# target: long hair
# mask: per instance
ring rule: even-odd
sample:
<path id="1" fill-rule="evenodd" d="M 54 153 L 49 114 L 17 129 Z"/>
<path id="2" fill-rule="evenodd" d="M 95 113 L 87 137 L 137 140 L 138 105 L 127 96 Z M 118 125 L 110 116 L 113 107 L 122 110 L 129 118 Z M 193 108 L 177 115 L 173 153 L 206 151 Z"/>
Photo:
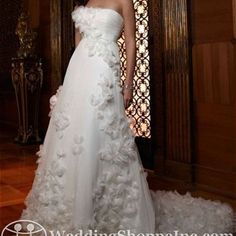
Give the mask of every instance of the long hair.
<path id="1" fill-rule="evenodd" d="M 87 4 L 88 0 L 74 0 L 74 4 L 78 6 L 85 5 Z"/>

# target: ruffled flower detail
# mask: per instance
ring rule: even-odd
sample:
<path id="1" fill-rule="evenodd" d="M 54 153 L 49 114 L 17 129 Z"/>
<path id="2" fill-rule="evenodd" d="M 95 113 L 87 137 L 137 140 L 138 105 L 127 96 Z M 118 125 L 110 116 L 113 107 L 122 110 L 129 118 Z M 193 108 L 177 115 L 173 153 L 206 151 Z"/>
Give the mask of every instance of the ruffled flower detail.
<path id="1" fill-rule="evenodd" d="M 135 149 L 134 142 L 130 139 L 126 137 L 127 138 L 125 138 L 119 142 L 112 142 L 99 152 L 99 156 L 100 160 L 104 161 L 109 162 L 112 164 L 114 164 L 120 166 L 126 166 L 127 164 L 131 164 L 128 162 L 135 160 L 136 156 L 135 153 Z"/>
<path id="2" fill-rule="evenodd" d="M 88 56 L 98 56 L 106 63 L 111 72 L 109 76 L 102 74 L 98 83 L 100 90 L 99 95 L 97 92 L 91 96 L 91 105 L 94 106 L 100 130 L 107 136 L 107 140 L 103 149 L 99 151 L 98 156 L 101 166 L 101 171 L 98 177 L 93 196 L 94 204 L 94 219 L 93 228 L 99 232 L 114 233 L 121 229 L 128 229 L 132 230 L 138 227 L 134 224 L 139 202 L 140 188 L 138 184 L 134 181 L 135 177 L 130 168 L 135 160 L 137 153 L 133 135 L 129 127 L 129 123 L 127 117 L 114 113 L 114 94 L 120 86 L 120 68 L 119 51 L 117 50 L 116 39 L 104 34 L 98 26 L 95 19 L 97 12 L 96 10 L 90 10 L 89 8 L 79 7 L 72 13 L 72 17 L 75 22 L 75 27 L 79 27 L 81 33 L 83 38 L 83 44 L 88 50 Z M 82 143 L 77 141 L 77 151 Z"/>
<path id="3" fill-rule="evenodd" d="M 179 235 L 182 234 L 186 234 L 188 235 L 195 234 L 200 236 L 208 234 L 222 234 L 233 233 L 233 210 L 228 204 L 224 204 L 218 201 L 206 200 L 202 198 L 196 198 L 192 197 L 190 193 L 184 194 L 186 195 L 181 195 L 177 192 L 165 191 L 158 191 L 152 192 L 153 201 L 155 205 L 156 217 L 156 233 L 169 234 L 175 234 L 176 229 Z"/>
<path id="4" fill-rule="evenodd" d="M 40 163 L 42 158 L 43 158 L 44 154 L 44 149 L 42 143 L 39 147 L 39 149 L 36 153 L 36 154 L 38 157 L 37 161 L 35 162 L 39 164 Z"/>
<path id="5" fill-rule="evenodd" d="M 50 108 L 49 116 L 50 118 L 55 107 L 58 100 L 58 98 L 62 90 L 62 86 L 58 86 L 60 87 L 58 88 L 56 94 L 52 96 L 49 100 Z"/>
<path id="6" fill-rule="evenodd" d="M 66 155 L 66 153 L 61 149 L 60 148 L 57 152 L 57 155 L 58 159 L 64 159 Z"/>
<path id="7" fill-rule="evenodd" d="M 137 183 L 133 181 L 133 179 L 131 175 L 127 169 L 126 170 L 118 168 L 115 168 L 111 166 L 110 170 L 106 172 L 99 178 L 96 189 L 93 196 L 95 208 L 94 209 L 94 218 L 96 229 L 100 232 L 114 233 L 114 230 L 119 231 L 117 230 L 128 229 L 132 230 L 132 223 L 136 214 L 137 210 L 137 202 L 139 198 L 139 188 Z"/>
<path id="8" fill-rule="evenodd" d="M 60 112 L 55 113 L 53 117 L 55 126 L 56 128 L 57 134 L 58 132 L 58 137 L 61 139 L 62 138 L 64 134 L 63 132 L 70 124 L 70 118 L 64 111 L 60 111 Z"/>
<path id="9" fill-rule="evenodd" d="M 114 44 L 116 44 L 115 39 L 108 39 L 104 34 L 99 27 L 96 26 L 96 21 L 94 20 L 97 13 L 96 9 L 94 9 L 86 8 L 82 6 L 75 9 L 72 13 L 72 18 L 75 23 L 75 27 L 77 28 L 79 27 L 82 37 L 87 40 L 86 41 L 85 45 L 88 49 L 88 56 L 92 57 L 96 55 L 97 56 L 101 57 L 104 61 L 106 63 L 111 67 L 116 67 L 120 65 L 119 57 L 118 52 L 114 52 Z M 114 69 L 114 75 L 118 75 L 118 71 Z"/>
<path id="10" fill-rule="evenodd" d="M 77 134 L 74 138 L 74 144 L 72 150 L 72 151 L 75 156 L 79 155 L 83 152 L 83 148 L 82 144 L 84 140 L 82 136 L 77 136 Z"/>
<path id="11" fill-rule="evenodd" d="M 118 58 L 112 47 L 115 47 L 109 43 L 107 43 L 107 40 L 101 38 L 101 39 L 98 38 L 102 36 L 99 34 L 92 33 L 94 34 L 92 35 L 90 35 L 86 43 L 86 45 L 88 49 L 89 54 L 88 54 L 90 57 L 95 55 L 100 57 L 102 58 L 104 62 L 108 64 L 108 66 L 113 67 L 120 65 L 119 59 Z M 85 35 L 84 37 L 86 37 Z M 114 74 L 115 76 L 115 73 Z"/>
<path id="12" fill-rule="evenodd" d="M 75 24 L 75 28 L 78 28 L 79 26 L 80 32 L 87 32 L 85 31 L 91 28 L 94 16 L 94 14 L 88 14 L 88 10 L 90 9 L 87 9 L 82 6 L 77 8 L 71 14 L 73 20 Z"/>
<path id="13" fill-rule="evenodd" d="M 61 149 L 55 154 L 60 158 L 51 161 L 47 169 L 44 168 L 40 162 L 36 172 L 35 178 L 32 189 L 29 193 L 25 201 L 26 209 L 23 210 L 21 217 L 21 219 L 29 219 L 37 222 L 41 224 L 48 230 L 54 230 L 56 224 L 59 230 L 65 230 L 69 232 L 73 227 L 67 222 L 70 222 L 72 217 L 73 207 L 73 197 L 67 198 L 65 196 L 65 189 L 64 189 L 66 182 L 64 177 L 66 172 L 64 160 L 65 153 Z M 39 154 L 42 158 L 45 153 L 41 150 Z"/>
<path id="14" fill-rule="evenodd" d="M 104 148 L 99 151 L 98 158 L 100 159 L 103 171 L 99 176 L 94 193 L 94 214 L 95 228 L 100 232 L 117 232 L 122 229 L 129 229 L 133 232 L 135 232 L 134 218 L 137 214 L 139 194 L 140 189 L 137 183 L 133 181 L 135 179 L 134 174 L 130 171 L 130 167 L 137 157 L 137 152 L 134 140 L 134 137 L 129 127 L 128 117 L 119 115 L 113 112 L 114 100 L 114 93 L 113 89 L 115 84 L 114 80 L 103 75 L 101 75 L 101 79 L 98 85 L 100 88 L 101 93 L 98 95 L 92 95 L 91 102 L 95 109 L 99 123 L 99 128 L 109 139 Z"/>
<path id="15" fill-rule="evenodd" d="M 97 97 L 93 95 L 91 97 L 91 104 L 94 106 L 98 107 L 99 110 L 103 110 L 114 98 L 112 88 L 113 90 L 114 85 L 113 81 L 109 78 L 105 77 L 106 76 L 101 75 L 102 79 L 103 77 L 102 81 L 98 82 L 98 87 L 99 85 L 101 89 L 101 93 L 100 96 Z"/>

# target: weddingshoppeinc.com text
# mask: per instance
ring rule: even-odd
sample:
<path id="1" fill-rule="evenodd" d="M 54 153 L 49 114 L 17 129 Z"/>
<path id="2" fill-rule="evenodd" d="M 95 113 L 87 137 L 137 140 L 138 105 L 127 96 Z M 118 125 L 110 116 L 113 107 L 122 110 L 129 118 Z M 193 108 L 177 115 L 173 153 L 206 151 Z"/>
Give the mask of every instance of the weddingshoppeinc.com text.
<path id="1" fill-rule="evenodd" d="M 50 234 L 52 234 L 47 236 L 233 236 L 233 233 L 204 233 L 200 235 L 196 233 L 182 233 L 178 231 L 177 230 L 171 233 L 132 233 L 132 231 L 130 230 L 121 230 L 116 233 L 98 233 L 98 231 L 96 230 L 89 230 L 85 232 L 82 230 L 80 230 L 76 233 L 68 233 L 64 231 L 50 231 Z"/>

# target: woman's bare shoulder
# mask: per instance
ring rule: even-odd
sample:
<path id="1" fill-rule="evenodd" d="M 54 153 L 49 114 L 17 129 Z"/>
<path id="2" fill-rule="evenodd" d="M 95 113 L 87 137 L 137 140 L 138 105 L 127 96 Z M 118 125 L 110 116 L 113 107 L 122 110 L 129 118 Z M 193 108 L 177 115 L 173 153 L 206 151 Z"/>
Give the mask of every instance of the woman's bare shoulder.
<path id="1" fill-rule="evenodd" d="M 78 9 L 79 7 L 80 6 L 76 4 L 74 8 L 74 10 Z"/>
<path id="2" fill-rule="evenodd" d="M 133 0 L 119 0 L 121 6 L 123 11 L 126 11 L 133 10 L 134 6 L 133 4 Z"/>

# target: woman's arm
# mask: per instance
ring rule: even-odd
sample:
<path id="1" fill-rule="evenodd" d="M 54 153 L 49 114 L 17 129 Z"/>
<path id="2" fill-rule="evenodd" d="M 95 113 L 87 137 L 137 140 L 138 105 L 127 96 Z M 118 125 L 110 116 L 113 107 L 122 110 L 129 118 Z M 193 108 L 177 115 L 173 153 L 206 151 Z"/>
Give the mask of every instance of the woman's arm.
<path id="1" fill-rule="evenodd" d="M 75 29 L 75 47 L 77 47 L 81 39 L 81 35 L 79 29 L 77 29 L 79 28 Z"/>
<path id="2" fill-rule="evenodd" d="M 77 47 L 81 39 L 81 36 L 79 28 L 75 28 L 75 49 Z M 74 9 L 75 10 L 80 6 L 76 5 Z"/>
<path id="3" fill-rule="evenodd" d="M 122 10 L 123 15 L 124 19 L 124 26 L 125 42 L 127 61 L 126 70 L 126 74 L 127 76 L 125 81 L 123 93 L 124 93 L 124 100 L 125 108 L 127 108 L 132 100 L 133 90 L 133 81 L 134 73 L 136 62 L 136 48 L 135 29 L 136 31 L 135 13 L 134 8 L 132 0 L 123 0 L 122 3 L 123 3 Z"/>

